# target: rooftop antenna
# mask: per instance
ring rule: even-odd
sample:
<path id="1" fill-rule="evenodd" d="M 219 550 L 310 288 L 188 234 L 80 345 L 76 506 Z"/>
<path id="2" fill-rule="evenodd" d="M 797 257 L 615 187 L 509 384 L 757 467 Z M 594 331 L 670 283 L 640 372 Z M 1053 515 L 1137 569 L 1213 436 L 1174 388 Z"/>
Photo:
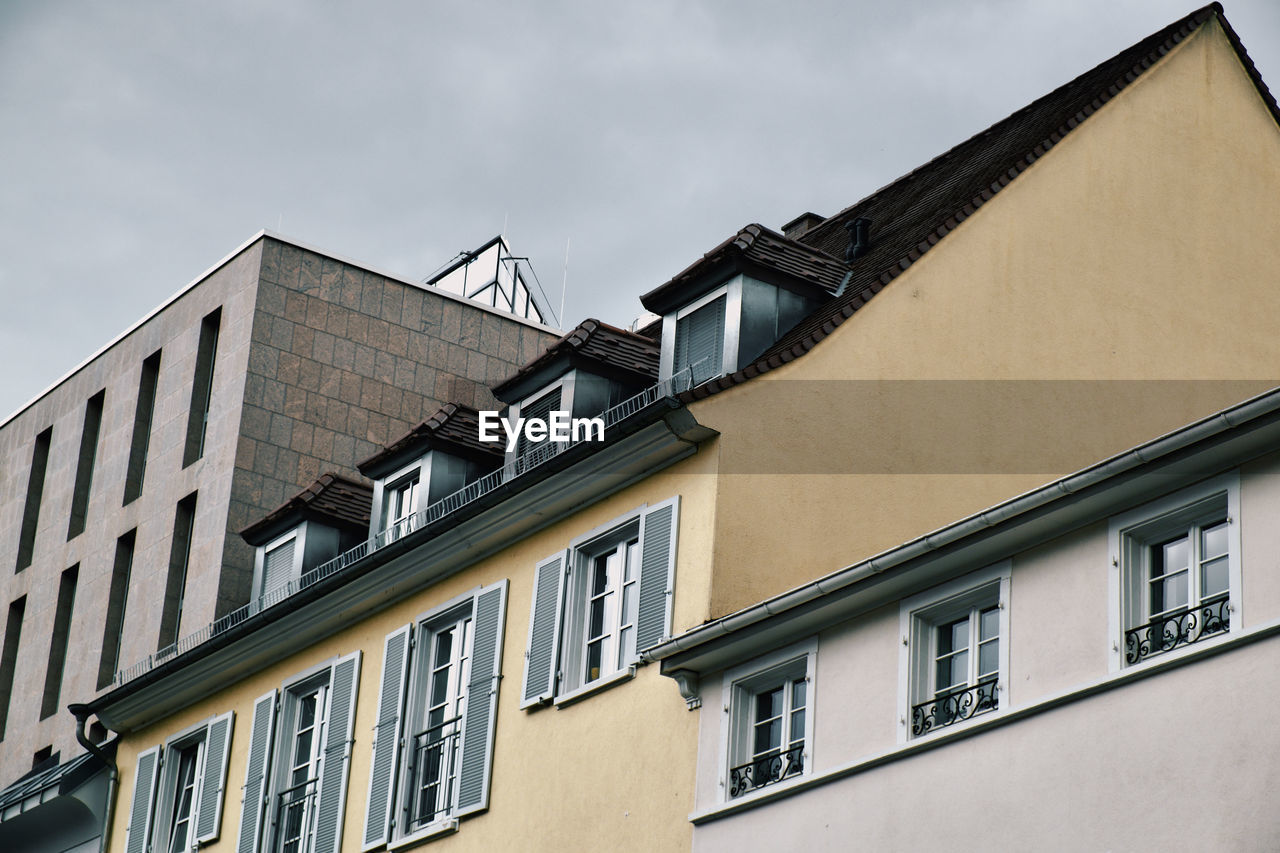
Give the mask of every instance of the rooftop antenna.
<path id="1" fill-rule="evenodd" d="M 567 279 L 570 244 L 570 238 L 566 237 L 566 249 L 564 262 L 562 286 L 562 294 L 558 320 L 562 327 L 564 323 L 565 301 L 567 290 Z"/>

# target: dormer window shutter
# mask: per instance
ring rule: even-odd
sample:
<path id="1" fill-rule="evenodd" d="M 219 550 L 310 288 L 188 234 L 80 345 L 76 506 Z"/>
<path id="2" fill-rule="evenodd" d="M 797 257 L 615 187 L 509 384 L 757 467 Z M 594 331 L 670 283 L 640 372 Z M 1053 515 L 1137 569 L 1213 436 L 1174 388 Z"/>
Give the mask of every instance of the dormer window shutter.
<path id="1" fill-rule="evenodd" d="M 560 387 L 540 397 L 527 405 L 522 407 L 519 414 L 524 420 L 536 419 L 545 421 L 549 420 L 551 412 L 560 410 L 562 397 Z M 550 440 L 531 445 L 522 431 L 517 448 L 517 455 L 521 456 L 536 448 L 542 448 L 548 456 L 553 451 L 553 446 Z M 540 454 L 530 462 L 541 461 L 545 456 Z"/>
<path id="2" fill-rule="evenodd" d="M 677 321 L 676 327 L 673 374 L 677 374 L 686 368 L 692 368 L 692 383 L 696 384 L 719 375 L 722 371 L 725 328 L 726 297 L 722 295 Z"/>
<path id="3" fill-rule="evenodd" d="M 290 539 L 266 553 L 263 559 L 263 579 L 260 594 L 264 594 L 281 586 L 291 579 L 294 562 L 294 553 L 297 541 L 296 537 Z"/>

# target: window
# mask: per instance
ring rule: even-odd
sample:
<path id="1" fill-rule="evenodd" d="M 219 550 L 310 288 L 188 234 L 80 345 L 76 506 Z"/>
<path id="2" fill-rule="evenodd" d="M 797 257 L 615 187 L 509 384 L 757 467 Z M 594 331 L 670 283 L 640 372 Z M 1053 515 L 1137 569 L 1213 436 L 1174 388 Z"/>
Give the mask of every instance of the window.
<path id="1" fill-rule="evenodd" d="M 78 564 L 66 570 L 61 574 L 51 640 L 40 716 L 42 720 L 54 715 L 59 710 L 61 689 L 66 660 L 79 568 Z"/>
<path id="2" fill-rule="evenodd" d="M 1010 569 L 1006 562 L 913 597 L 903 604 L 901 612 L 904 649 L 902 666 L 907 708 L 902 721 L 901 738 L 921 736 L 999 709 L 1007 682 L 1008 588 Z"/>
<path id="3" fill-rule="evenodd" d="M 400 476 L 389 484 L 384 491 L 382 513 L 382 529 L 388 531 L 388 542 L 413 531 L 413 517 L 419 509 L 420 478 L 421 472 L 419 468 L 414 468 L 410 473 Z"/>
<path id="4" fill-rule="evenodd" d="M 188 853 L 217 839 L 219 834 L 234 714 L 229 712 L 205 721 L 170 738 L 164 745 L 145 750 L 138 755 L 124 853 Z"/>
<path id="5" fill-rule="evenodd" d="M 120 537 L 117 541 L 109 594 L 97 683 L 98 689 L 103 689 L 111 683 L 118 665 L 123 635 L 123 628 L 131 570 L 136 541 L 136 529 Z"/>
<path id="6" fill-rule="evenodd" d="M 125 482 L 123 504 L 129 504 L 141 495 L 147 461 L 150 435 L 154 411 L 161 351 L 157 351 L 143 361 L 140 379 Z"/>
<path id="7" fill-rule="evenodd" d="M 304 673 L 255 701 L 246 764 L 245 800 L 236 850 L 244 853 L 259 851 L 278 853 L 336 853 L 340 840 L 361 653 L 357 652 Z"/>
<path id="8" fill-rule="evenodd" d="M 548 423 L 552 412 L 564 410 L 564 384 L 559 384 L 548 392 L 533 400 L 521 403 L 517 415 L 526 421 L 535 420 Z M 530 441 L 526 432 L 522 429 L 516 447 L 515 454 L 517 458 L 525 457 L 528 453 L 527 467 L 532 467 L 554 455 L 560 448 L 548 437 L 539 441 Z"/>
<path id="9" fill-rule="evenodd" d="M 1113 601 L 1119 614 L 1118 637 L 1112 644 L 1112 670 L 1128 666 L 1229 631 L 1233 618 L 1239 620 L 1239 606 L 1231 591 L 1240 589 L 1239 566 L 1238 475 L 1218 478 L 1130 512 L 1112 521 L 1110 528 L 1113 559 Z"/>
<path id="10" fill-rule="evenodd" d="M 214 365 L 220 325 L 221 307 L 203 318 L 200 329 L 193 380 L 183 461 L 184 468 L 202 457 L 205 443 L 212 394 Z"/>
<path id="11" fill-rule="evenodd" d="M 82 429 L 82 433 L 77 465 L 67 537 L 69 541 L 84 531 L 103 412 L 105 396 L 105 391 L 100 391 L 87 401 Z"/>
<path id="12" fill-rule="evenodd" d="M 816 660 L 816 642 L 811 641 L 773 654 L 725 674 L 725 764 L 721 783 L 726 799 L 734 799 L 766 786 L 802 775 L 812 769 L 808 760 L 812 737 L 814 668 Z"/>
<path id="13" fill-rule="evenodd" d="M 26 596 L 23 596 L 10 603 L 6 620 L 3 647 L 0 651 L 0 741 L 3 738 L 12 696 L 12 689 L 15 673 L 22 626 L 25 613 Z"/>
<path id="14" fill-rule="evenodd" d="M 594 688 L 629 675 L 641 651 L 663 640 L 670 632 L 670 601 L 674 576 L 679 497 L 641 508 L 574 541 L 566 551 L 551 556 L 536 565 L 527 661 L 521 707 L 528 707 Z"/>
<path id="15" fill-rule="evenodd" d="M 673 365 L 673 375 L 690 368 L 692 383 L 696 384 L 722 374 L 724 366 L 726 294 L 719 290 L 712 298 L 696 303 L 678 314 L 675 327 L 675 347 Z"/>
<path id="16" fill-rule="evenodd" d="M 298 579 L 301 574 L 303 549 L 299 529 L 295 529 L 257 549 L 256 556 L 255 576 L 257 580 L 255 587 L 257 597 L 266 597 L 271 593 L 285 588 L 290 581 Z"/>
<path id="17" fill-rule="evenodd" d="M 487 809 L 504 622 L 507 582 L 481 587 L 432 611 L 386 636 L 364 837 L 364 850 L 401 840 L 418 839 L 455 830 L 461 817 Z"/>
<path id="18" fill-rule="evenodd" d="M 161 624 L 157 650 L 164 651 L 177 642 L 180 627 L 190 555 L 196 505 L 197 494 L 193 493 L 177 503 L 165 594 L 161 614 Z"/>
<path id="19" fill-rule="evenodd" d="M 37 528 L 45 476 L 52 435 L 52 426 L 38 434 L 33 448 L 31 465 L 19 539 L 16 568 L 20 572 L 32 563 L 35 535 Z"/>

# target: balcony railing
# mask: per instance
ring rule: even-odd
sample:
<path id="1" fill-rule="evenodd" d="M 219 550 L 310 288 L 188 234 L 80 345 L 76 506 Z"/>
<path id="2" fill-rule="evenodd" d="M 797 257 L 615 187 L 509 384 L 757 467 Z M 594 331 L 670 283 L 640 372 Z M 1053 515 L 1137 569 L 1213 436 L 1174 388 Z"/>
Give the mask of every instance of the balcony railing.
<path id="1" fill-rule="evenodd" d="M 277 853 L 311 853 L 314 837 L 318 780 L 312 779 L 278 793 L 275 829 L 275 840 L 271 849 Z"/>
<path id="2" fill-rule="evenodd" d="M 729 788 L 729 798 L 735 798 L 751 791 L 803 773 L 803 757 L 804 743 L 800 742 L 790 746 L 786 751 L 775 750 L 761 755 L 749 762 L 730 769 Z"/>
<path id="3" fill-rule="evenodd" d="M 998 708 L 998 683 L 996 679 L 989 679 L 984 681 L 942 694 L 912 707 L 912 735 L 918 736 Z"/>
<path id="4" fill-rule="evenodd" d="M 112 686 L 119 686 L 135 679 L 171 658 L 184 653 L 243 622 L 260 612 L 329 577 L 394 542 L 464 508 L 503 485 L 531 471 L 586 440 L 541 443 L 499 468 L 420 510 L 325 563 L 253 599 L 245 605 L 127 668 L 117 671 Z M 599 416 L 604 422 L 605 434 L 628 418 L 657 401 L 691 388 L 691 371 L 686 369 L 607 410 Z"/>
<path id="5" fill-rule="evenodd" d="M 408 827 L 411 832 L 446 817 L 452 812 L 460 743 L 460 717 L 456 717 L 414 735 L 412 743 L 411 765 L 409 771 L 411 800 Z"/>
<path id="6" fill-rule="evenodd" d="M 1134 664 L 1154 655 L 1160 654 L 1216 634 L 1228 633 L 1230 625 L 1229 593 L 1223 593 L 1200 603 L 1197 607 L 1159 617 L 1145 624 L 1125 632 L 1125 655 L 1127 664 Z"/>

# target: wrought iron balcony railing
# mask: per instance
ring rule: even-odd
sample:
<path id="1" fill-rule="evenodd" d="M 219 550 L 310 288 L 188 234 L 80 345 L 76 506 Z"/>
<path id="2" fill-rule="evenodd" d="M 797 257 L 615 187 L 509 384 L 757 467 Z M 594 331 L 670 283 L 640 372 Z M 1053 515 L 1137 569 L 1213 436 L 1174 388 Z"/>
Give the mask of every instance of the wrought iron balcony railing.
<path id="1" fill-rule="evenodd" d="M 409 777 L 412 800 L 409 806 L 408 829 L 413 832 L 452 813 L 460 743 L 460 717 L 456 717 L 414 735 Z"/>
<path id="2" fill-rule="evenodd" d="M 536 445 L 527 452 L 461 489 L 438 500 L 325 563 L 260 595 L 244 605 L 128 668 L 116 672 L 112 685 L 119 686 L 135 679 L 171 658 L 186 652 L 304 589 L 340 572 L 356 562 L 419 529 L 428 526 L 476 501 L 485 495 L 555 458 L 583 441 L 547 442 Z M 607 435 L 609 430 L 659 400 L 688 390 L 692 385 L 692 372 L 688 368 L 607 410 L 600 415 Z"/>
<path id="3" fill-rule="evenodd" d="M 803 756 L 804 742 L 799 742 L 784 750 L 775 750 L 757 757 L 751 761 L 730 769 L 729 788 L 729 798 L 735 798 L 748 792 L 782 780 L 803 773 Z"/>
<path id="4" fill-rule="evenodd" d="M 1125 631 L 1125 656 L 1127 664 L 1134 664 L 1154 655 L 1160 654 L 1216 634 L 1228 633 L 1230 625 L 1229 593 L 1223 593 L 1202 602 L 1196 607 L 1159 617 L 1145 624 Z"/>
<path id="5" fill-rule="evenodd" d="M 995 709 L 998 705 L 998 682 L 995 678 L 984 681 L 942 694 L 912 707 L 912 736 L 918 736 Z"/>
<path id="6" fill-rule="evenodd" d="M 275 827 L 275 841 L 271 849 L 277 853 L 311 853 L 314 840 L 315 814 L 318 780 L 314 778 L 278 793 Z"/>

